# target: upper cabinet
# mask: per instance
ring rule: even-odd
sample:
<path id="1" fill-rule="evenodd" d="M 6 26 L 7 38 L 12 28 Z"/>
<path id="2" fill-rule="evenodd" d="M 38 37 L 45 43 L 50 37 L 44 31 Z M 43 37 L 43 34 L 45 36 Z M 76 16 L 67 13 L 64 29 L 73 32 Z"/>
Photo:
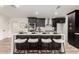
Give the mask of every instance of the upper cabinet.
<path id="1" fill-rule="evenodd" d="M 36 27 L 45 27 L 45 18 L 40 18 L 32 17 L 28 17 L 29 21 L 28 19 L 28 23 L 32 25 L 36 24 Z"/>
<path id="2" fill-rule="evenodd" d="M 33 28 L 37 27 L 36 26 L 37 20 L 36 22 L 37 18 L 35 17 L 28 17 L 28 21 L 29 27 Z"/>
<path id="3" fill-rule="evenodd" d="M 57 23 L 62 23 L 60 24 L 65 23 L 65 17 L 59 17 L 57 18 L 53 18 L 52 21 L 52 25 L 55 29 L 56 32 L 57 30 Z"/>
<path id="4" fill-rule="evenodd" d="M 68 32 L 72 33 L 79 32 L 79 10 L 75 10 L 67 14 L 68 16 Z"/>
<path id="5" fill-rule="evenodd" d="M 53 18 L 52 20 L 56 21 L 58 23 L 65 23 L 65 17 L 60 17 L 58 18 Z"/>
<path id="6" fill-rule="evenodd" d="M 59 17 L 57 18 L 53 18 L 52 21 L 52 26 L 55 27 L 56 27 L 57 23 L 65 23 L 65 17 Z"/>
<path id="7" fill-rule="evenodd" d="M 33 24 L 37 22 L 36 20 L 38 19 L 35 17 L 28 17 L 28 23 Z"/>
<path id="8" fill-rule="evenodd" d="M 45 27 L 45 18 L 37 18 L 37 27 Z"/>

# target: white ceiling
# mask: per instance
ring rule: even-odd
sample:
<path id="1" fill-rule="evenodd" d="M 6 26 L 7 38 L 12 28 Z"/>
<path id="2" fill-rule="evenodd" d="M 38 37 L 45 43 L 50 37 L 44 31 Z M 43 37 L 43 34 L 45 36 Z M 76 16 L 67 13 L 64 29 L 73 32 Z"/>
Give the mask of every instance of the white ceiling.
<path id="1" fill-rule="evenodd" d="M 57 6 L 58 5 L 20 5 L 20 7 L 19 8 L 15 8 L 9 5 L 10 6 L 5 5 L 4 7 L 0 7 L 0 13 L 8 16 L 12 18 L 13 17 L 30 17 L 28 16 L 35 17 L 47 17 L 45 18 L 49 17 L 53 17 L 58 16 L 56 17 L 63 16 L 64 16 L 68 13 L 76 9 L 79 9 L 79 6 L 77 5 L 72 5 L 74 6 L 70 5 L 61 5 L 61 7 L 57 9 L 56 10 Z M 37 16 L 35 13 L 37 10 L 39 14 Z M 54 15 L 55 12 L 58 12 L 58 15 Z"/>

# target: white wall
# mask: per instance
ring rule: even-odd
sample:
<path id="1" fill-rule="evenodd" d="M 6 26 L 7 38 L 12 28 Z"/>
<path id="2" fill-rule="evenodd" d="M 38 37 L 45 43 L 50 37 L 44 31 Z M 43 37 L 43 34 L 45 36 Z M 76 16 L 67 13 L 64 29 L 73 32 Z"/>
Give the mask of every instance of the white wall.
<path id="1" fill-rule="evenodd" d="M 65 22 L 63 32 L 65 35 L 65 40 L 68 41 L 68 16 L 66 16 L 66 24 Z"/>
<path id="2" fill-rule="evenodd" d="M 12 18 L 10 21 L 10 27 L 9 25 L 10 31 L 11 34 L 18 33 L 18 32 L 27 30 L 27 29 L 23 27 L 27 24 L 28 26 L 28 19 L 26 18 Z"/>
<path id="3" fill-rule="evenodd" d="M 9 28 L 9 19 L 10 21 L 9 17 L 4 15 L 0 14 L 0 40 L 1 40 L 7 37 L 8 36 Z"/>

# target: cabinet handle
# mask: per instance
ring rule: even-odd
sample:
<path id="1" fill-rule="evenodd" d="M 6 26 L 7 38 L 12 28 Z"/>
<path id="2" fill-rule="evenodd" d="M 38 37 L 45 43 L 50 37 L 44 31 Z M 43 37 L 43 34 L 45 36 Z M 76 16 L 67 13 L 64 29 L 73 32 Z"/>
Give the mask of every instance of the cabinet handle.
<path id="1" fill-rule="evenodd" d="M 71 26 L 72 24 L 73 23 L 68 24 Z"/>
<path id="2" fill-rule="evenodd" d="M 70 30 L 72 30 L 72 27 L 69 27 Z"/>

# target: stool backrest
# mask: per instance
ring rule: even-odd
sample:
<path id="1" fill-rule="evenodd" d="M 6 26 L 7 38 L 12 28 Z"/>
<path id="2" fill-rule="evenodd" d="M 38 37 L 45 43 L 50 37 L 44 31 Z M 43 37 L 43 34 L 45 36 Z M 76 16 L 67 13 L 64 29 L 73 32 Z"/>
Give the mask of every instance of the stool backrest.
<path id="1" fill-rule="evenodd" d="M 57 35 L 59 36 L 54 36 L 53 39 L 61 39 L 61 35 Z"/>
<path id="2" fill-rule="evenodd" d="M 16 39 L 26 39 L 26 36 L 24 35 L 16 35 Z"/>

